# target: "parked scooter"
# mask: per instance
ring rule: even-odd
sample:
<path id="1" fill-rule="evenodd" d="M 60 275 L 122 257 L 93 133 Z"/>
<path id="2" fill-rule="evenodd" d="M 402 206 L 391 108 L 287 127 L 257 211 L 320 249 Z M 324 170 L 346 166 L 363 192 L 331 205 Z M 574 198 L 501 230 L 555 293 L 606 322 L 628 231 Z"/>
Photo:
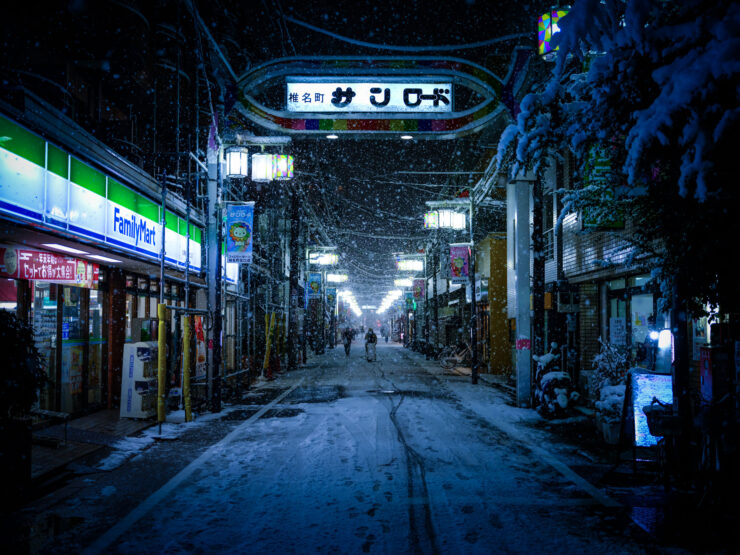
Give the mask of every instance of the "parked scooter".
<path id="1" fill-rule="evenodd" d="M 546 418 L 564 417 L 569 407 L 580 398 L 568 373 L 560 371 L 560 357 L 557 343 L 552 343 L 550 352 L 544 355 L 532 357 L 537 363 L 535 382 L 535 405 L 539 413 Z"/>

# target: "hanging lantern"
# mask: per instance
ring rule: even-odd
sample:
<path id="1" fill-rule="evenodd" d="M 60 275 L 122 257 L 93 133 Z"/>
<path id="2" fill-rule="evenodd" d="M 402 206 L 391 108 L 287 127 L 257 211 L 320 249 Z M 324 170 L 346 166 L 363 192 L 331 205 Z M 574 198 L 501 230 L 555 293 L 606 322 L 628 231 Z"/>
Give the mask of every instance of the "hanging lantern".
<path id="1" fill-rule="evenodd" d="M 293 156 L 287 155 L 275 155 L 275 173 L 274 178 L 277 180 L 288 180 L 293 178 Z"/>
<path id="2" fill-rule="evenodd" d="M 424 229 L 435 229 L 439 228 L 439 218 L 438 213 L 435 209 L 435 211 L 426 212 L 424 215 Z"/>
<path id="3" fill-rule="evenodd" d="M 234 146 L 227 149 L 225 153 L 226 159 L 226 173 L 227 177 L 234 178 L 246 177 L 248 174 L 248 152 L 247 148 L 239 146 Z"/>
<path id="4" fill-rule="evenodd" d="M 466 218 L 465 214 L 446 209 L 441 209 L 425 213 L 424 218 L 424 225 L 425 229 L 450 229 L 461 230 L 466 228 Z"/>
<path id="5" fill-rule="evenodd" d="M 259 182 L 268 182 L 272 181 L 275 175 L 275 164 L 276 166 L 275 156 L 271 154 L 252 154 L 252 173 L 251 175 L 252 181 Z"/>
<path id="6" fill-rule="evenodd" d="M 466 221 L 465 214 L 456 212 L 446 209 L 442 210 L 439 210 L 439 228 L 460 230 L 466 228 Z"/>

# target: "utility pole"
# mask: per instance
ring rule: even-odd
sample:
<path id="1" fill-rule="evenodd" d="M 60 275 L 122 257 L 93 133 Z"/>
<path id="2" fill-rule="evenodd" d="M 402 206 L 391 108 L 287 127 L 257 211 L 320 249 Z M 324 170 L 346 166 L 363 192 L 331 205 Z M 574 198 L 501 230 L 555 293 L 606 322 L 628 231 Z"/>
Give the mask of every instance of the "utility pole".
<path id="1" fill-rule="evenodd" d="M 545 276 L 545 259 L 543 233 L 543 187 L 542 178 L 537 176 L 533 184 L 532 197 L 532 212 L 533 216 L 532 231 L 532 296 L 533 310 L 532 333 L 533 337 L 532 348 L 532 353 L 539 355 L 546 354 L 547 350 L 544 340 L 544 298 Z"/>
<path id="2" fill-rule="evenodd" d="M 208 338 L 208 344 L 210 356 L 207 375 L 208 395 L 211 411 L 220 413 L 221 407 L 220 375 L 221 371 L 221 288 L 222 284 L 221 275 L 222 216 L 221 209 L 222 196 L 221 147 L 217 128 L 209 136 L 207 151 L 208 173 L 208 210 L 209 214 L 207 231 L 208 247 L 207 256 L 209 316 L 210 322 Z M 221 115 L 224 106 L 218 105 L 218 114 Z M 213 120 L 212 125 L 217 126 L 219 120 Z"/>
<path id="3" fill-rule="evenodd" d="M 434 344 L 435 354 L 439 344 L 439 316 L 438 312 L 439 306 L 438 288 L 437 281 L 438 283 L 439 261 L 439 254 L 438 245 L 435 240 L 433 250 L 434 254 L 433 263 L 433 285 L 434 307 L 434 336 L 435 346 Z"/>
<path id="4" fill-rule="evenodd" d="M 429 341 L 430 341 L 429 318 L 428 284 L 428 245 L 425 245 L 424 258 L 424 316 L 425 324 L 424 322 L 425 336 L 425 357 L 428 361 L 431 357 L 431 351 Z"/>
<path id="5" fill-rule="evenodd" d="M 527 408 L 531 403 L 531 349 L 530 282 L 530 228 L 529 224 L 530 216 L 529 204 L 531 187 L 529 180 L 523 180 L 513 182 L 515 201 L 515 225 L 514 229 L 515 241 L 516 309 L 516 394 L 518 407 Z"/>
<path id="6" fill-rule="evenodd" d="M 287 341 L 288 353 L 288 370 L 296 370 L 297 362 L 298 307 L 298 295 L 299 253 L 300 252 L 298 243 L 300 222 L 299 215 L 299 207 L 297 191 L 295 190 L 296 184 L 294 183 L 291 192 L 291 208 L 289 254 L 290 258 L 289 281 L 288 337 Z"/>
<path id="7" fill-rule="evenodd" d="M 469 279 L 471 295 L 471 319 L 470 323 L 471 345 L 471 363 L 472 367 L 471 370 L 472 384 L 478 384 L 478 355 L 477 332 L 477 313 L 476 290 L 475 286 L 476 262 L 475 242 L 474 233 L 474 205 L 472 191 L 470 195 L 469 216 L 470 238 L 470 258 Z"/>

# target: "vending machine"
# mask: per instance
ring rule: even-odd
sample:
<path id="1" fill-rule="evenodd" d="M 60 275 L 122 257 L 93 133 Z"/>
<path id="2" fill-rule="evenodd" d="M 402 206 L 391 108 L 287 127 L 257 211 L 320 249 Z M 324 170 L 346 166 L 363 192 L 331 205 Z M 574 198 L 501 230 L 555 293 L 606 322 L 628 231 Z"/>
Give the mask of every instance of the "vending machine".
<path id="1" fill-rule="evenodd" d="M 155 414 L 157 405 L 157 369 L 158 347 L 157 342 L 145 342 L 125 343 L 124 348 L 120 416 L 128 418 L 149 418 Z"/>

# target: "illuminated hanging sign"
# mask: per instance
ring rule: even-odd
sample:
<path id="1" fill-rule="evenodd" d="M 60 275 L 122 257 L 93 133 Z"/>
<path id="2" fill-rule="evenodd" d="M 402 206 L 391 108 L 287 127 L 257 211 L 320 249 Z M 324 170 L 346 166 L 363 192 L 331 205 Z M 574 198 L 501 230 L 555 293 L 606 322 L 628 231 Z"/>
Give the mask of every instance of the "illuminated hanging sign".
<path id="1" fill-rule="evenodd" d="M 334 253 L 310 252 L 309 255 L 309 263 L 319 265 L 336 265 L 338 262 L 338 255 Z"/>
<path id="2" fill-rule="evenodd" d="M 448 82 L 431 83 L 413 82 L 395 82 L 388 80 L 365 82 L 358 82 L 352 79 L 320 82 L 288 78 L 286 104 L 288 112 L 310 112 L 321 113 L 344 112 L 407 112 L 444 113 L 452 111 L 452 83 Z"/>
<path id="3" fill-rule="evenodd" d="M 399 271 L 422 271 L 424 267 L 424 261 L 420 259 L 397 259 L 396 266 Z"/>
<path id="4" fill-rule="evenodd" d="M 533 53 L 530 47 L 515 47 L 510 67 L 498 76 L 485 67 L 459 58 L 389 56 L 385 57 L 349 56 L 338 57 L 324 56 L 294 57 L 274 59 L 253 68 L 242 76 L 238 82 L 239 100 L 229 115 L 230 126 L 246 126 L 250 122 L 279 133 L 338 137 L 347 134 L 379 138 L 394 138 L 408 135 L 427 138 L 452 139 L 481 129 L 506 112 L 515 118 L 519 111 L 519 100 L 526 89 L 527 80 L 523 79 Z M 462 93 L 466 100 L 461 103 L 453 98 L 453 88 L 455 93 L 462 89 L 472 91 L 472 96 Z M 286 92 L 276 97 L 268 93 L 277 86 Z"/>

